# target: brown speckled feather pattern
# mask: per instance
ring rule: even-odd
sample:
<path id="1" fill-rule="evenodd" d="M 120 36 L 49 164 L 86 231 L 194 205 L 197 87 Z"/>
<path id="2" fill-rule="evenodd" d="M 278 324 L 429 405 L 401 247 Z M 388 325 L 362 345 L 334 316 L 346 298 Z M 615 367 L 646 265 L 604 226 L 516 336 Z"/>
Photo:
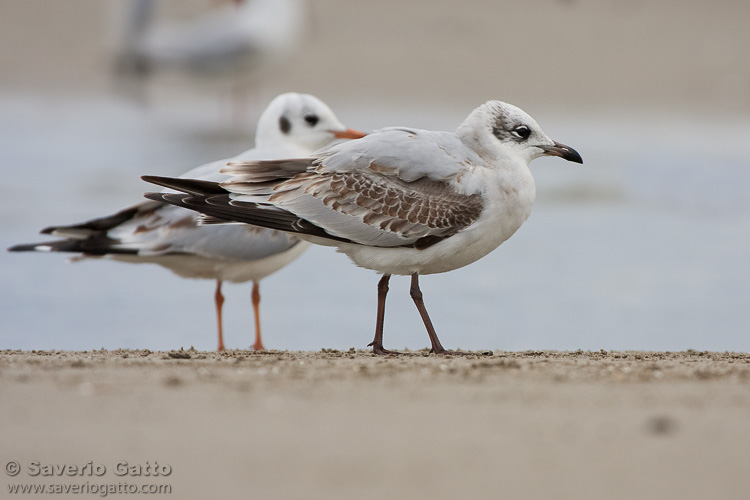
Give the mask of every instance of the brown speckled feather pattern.
<path id="1" fill-rule="evenodd" d="M 386 176 L 377 172 L 358 171 L 354 172 L 307 172 L 276 186 L 275 193 L 269 199 L 270 203 L 280 202 L 303 193 L 319 199 L 328 207 L 340 213 L 361 218 L 364 223 L 386 231 L 397 233 L 406 238 L 418 238 L 427 235 L 447 237 L 472 224 L 481 214 L 483 203 L 480 194 L 466 195 L 458 193 L 446 183 L 423 178 L 409 183 L 392 176 Z"/>

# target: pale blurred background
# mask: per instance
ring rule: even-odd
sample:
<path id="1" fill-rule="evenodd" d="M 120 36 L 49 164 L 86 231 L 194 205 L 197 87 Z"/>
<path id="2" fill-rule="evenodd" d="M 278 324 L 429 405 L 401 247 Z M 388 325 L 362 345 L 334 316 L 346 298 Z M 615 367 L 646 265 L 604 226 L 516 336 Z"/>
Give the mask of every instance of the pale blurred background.
<path id="1" fill-rule="evenodd" d="M 80 222 L 136 203 L 150 186 L 139 180 L 141 174 L 176 175 L 208 161 L 232 156 L 252 146 L 255 120 L 274 95 L 288 91 L 313 93 L 328 103 L 347 126 L 364 130 L 397 125 L 452 131 L 472 109 L 488 99 L 508 100 L 532 114 L 551 137 L 576 148 L 586 160 L 583 167 L 547 157 L 532 163 L 539 193 L 533 215 L 515 236 L 484 260 L 448 274 L 423 277 L 424 298 L 445 346 L 469 349 L 604 349 L 750 351 L 750 165 L 746 152 L 750 130 L 750 2 L 565 0 L 520 2 L 474 1 L 289 1 L 292 14 L 271 35 L 285 34 L 239 66 L 155 68 L 141 77 L 118 74 L 134 7 L 145 2 L 4 0 L 0 6 L 0 191 L 0 247 L 45 240 L 37 232 L 48 225 Z M 185 281 L 159 267 L 100 261 L 66 264 L 64 254 L 0 254 L 0 348 L 49 349 L 216 347 L 212 281 Z M 373 336 L 377 276 L 326 248 L 313 248 L 291 265 L 261 283 L 265 346 L 277 349 L 363 348 Z M 408 294 L 408 279 L 392 279 L 385 333 L 386 347 L 423 348 L 429 342 Z M 253 340 L 249 285 L 225 285 L 225 341 L 228 347 L 247 348 Z M 150 27 L 192 22 L 236 5 L 218 0 L 158 0 Z"/>

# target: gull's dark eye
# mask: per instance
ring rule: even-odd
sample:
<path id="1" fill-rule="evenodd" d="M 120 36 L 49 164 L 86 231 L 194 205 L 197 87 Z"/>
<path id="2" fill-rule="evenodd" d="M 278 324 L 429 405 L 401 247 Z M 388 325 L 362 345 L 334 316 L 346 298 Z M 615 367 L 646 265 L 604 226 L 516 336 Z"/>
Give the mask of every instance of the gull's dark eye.
<path id="1" fill-rule="evenodd" d="M 525 141 L 530 136 L 531 132 L 527 126 L 522 125 L 515 128 L 511 131 L 512 135 L 521 140 L 521 141 Z"/>
<path id="2" fill-rule="evenodd" d="M 318 115 L 312 114 L 308 114 L 304 116 L 304 120 L 308 123 L 308 125 L 312 127 L 316 125 L 318 123 L 319 119 Z"/>

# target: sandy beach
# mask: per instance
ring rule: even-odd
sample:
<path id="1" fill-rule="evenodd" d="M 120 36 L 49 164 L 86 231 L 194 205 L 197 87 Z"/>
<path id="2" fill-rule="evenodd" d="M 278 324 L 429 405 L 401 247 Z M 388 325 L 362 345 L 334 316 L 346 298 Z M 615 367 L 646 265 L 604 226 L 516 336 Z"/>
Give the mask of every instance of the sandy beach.
<path id="1" fill-rule="evenodd" d="M 499 352 L 454 358 L 431 356 L 424 352 L 385 358 L 354 349 L 349 351 L 295 352 L 227 352 L 122 350 L 78 352 L 0 352 L 0 410 L 4 461 L 20 464 L 18 476 L 2 476 L 6 485 L 104 483 L 169 484 L 174 498 L 474 498 L 669 499 L 741 498 L 750 489 L 750 449 L 750 354 L 698 352 Z M 29 474 L 60 463 L 80 467 L 89 462 L 107 471 L 100 476 L 46 477 Z M 121 476 L 124 463 L 143 472 L 146 463 L 169 467 L 169 476 Z"/>

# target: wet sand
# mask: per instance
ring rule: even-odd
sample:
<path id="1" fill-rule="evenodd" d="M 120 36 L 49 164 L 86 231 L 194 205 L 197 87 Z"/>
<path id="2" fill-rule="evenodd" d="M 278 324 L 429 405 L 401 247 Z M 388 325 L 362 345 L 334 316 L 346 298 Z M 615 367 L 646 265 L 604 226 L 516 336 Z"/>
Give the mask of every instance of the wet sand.
<path id="1" fill-rule="evenodd" d="M 740 498 L 750 490 L 750 417 L 750 354 L 689 352 L 508 352 L 452 358 L 416 353 L 400 357 L 375 357 L 363 350 L 345 351 L 299 352 L 225 352 L 124 350 L 76 352 L 0 351 L 0 413 L 3 462 L 16 461 L 23 467 L 18 477 L 2 476 L 5 483 L 68 483 L 124 481 L 172 485 L 172 498 L 551 498 L 666 499 Z M 91 461 L 109 469 L 103 477 L 29 477 L 29 464 L 84 464 Z M 170 465 L 170 476 L 118 478 L 113 471 L 121 463 Z"/>

